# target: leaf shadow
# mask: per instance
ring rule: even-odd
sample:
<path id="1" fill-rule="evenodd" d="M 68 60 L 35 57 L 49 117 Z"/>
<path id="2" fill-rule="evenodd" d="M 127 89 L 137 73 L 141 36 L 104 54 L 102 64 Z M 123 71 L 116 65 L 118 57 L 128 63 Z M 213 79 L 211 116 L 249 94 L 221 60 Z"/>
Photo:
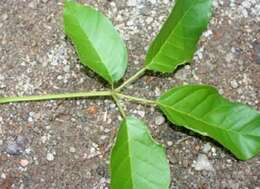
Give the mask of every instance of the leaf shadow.
<path id="1" fill-rule="evenodd" d="M 151 70 L 147 70 L 146 73 L 147 76 L 150 76 L 160 78 L 165 78 L 172 77 L 174 78 L 176 73 L 180 70 L 183 69 L 184 69 L 185 66 L 191 63 L 188 62 L 187 63 L 180 65 L 171 73 L 164 73 L 156 72 Z"/>
<path id="2" fill-rule="evenodd" d="M 66 43 L 69 44 L 70 48 L 73 48 L 76 53 L 77 57 L 76 58 L 77 62 L 75 63 L 78 64 L 82 66 L 80 69 L 81 73 L 82 72 L 90 78 L 95 80 L 102 84 L 105 87 L 109 87 L 109 83 L 103 78 L 100 76 L 94 71 L 87 66 L 82 63 L 81 62 L 79 56 L 75 47 L 71 39 L 67 36 L 65 36 L 65 39 L 64 37 Z"/>
<path id="3" fill-rule="evenodd" d="M 81 69 L 81 73 L 82 72 L 87 76 L 92 79 L 97 81 L 105 87 L 107 88 L 109 87 L 109 83 L 103 78 L 96 73 L 88 67 L 80 62 L 79 57 L 77 60 L 77 63 L 82 65 L 84 69 Z"/>
<path id="4" fill-rule="evenodd" d="M 187 136 L 180 137 L 176 140 L 181 140 L 186 138 L 187 137 L 191 137 L 197 139 L 195 140 L 200 140 L 204 144 L 209 143 L 213 146 L 218 148 L 219 151 L 220 149 L 222 153 L 224 153 L 234 160 L 239 161 L 230 151 L 218 142 L 210 137 L 209 136 L 205 136 L 201 135 L 200 134 L 188 129 L 183 126 L 179 126 L 170 122 L 165 116 L 167 127 L 168 125 L 168 129 L 172 130 L 174 132 L 179 132 L 186 135 Z M 177 139 L 176 138 L 172 138 L 173 141 Z M 218 155 L 217 157 L 214 158 L 218 158 Z M 219 158 L 221 158 L 220 156 Z"/>

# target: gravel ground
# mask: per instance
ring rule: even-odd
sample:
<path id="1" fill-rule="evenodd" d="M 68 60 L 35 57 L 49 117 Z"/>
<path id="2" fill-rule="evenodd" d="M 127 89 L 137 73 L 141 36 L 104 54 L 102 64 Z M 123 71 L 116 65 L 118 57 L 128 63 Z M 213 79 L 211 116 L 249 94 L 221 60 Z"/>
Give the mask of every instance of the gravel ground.
<path id="1" fill-rule="evenodd" d="M 102 99 L 67 100 L 1 105 L 0 112 L 0 189 L 74 189 L 104 189 L 109 187 L 109 175 L 108 162 L 109 152 L 121 118 L 117 112 L 116 108 L 111 99 Z M 63 22 L 62 18 L 63 2 L 56 0 L 0 0 L 0 96 L 43 94 L 68 91 L 101 90 L 107 87 L 103 80 L 98 77 L 91 71 L 80 65 L 72 45 L 65 37 L 63 33 Z M 128 94 L 153 98 L 175 85 L 191 83 L 205 83 L 215 85 L 223 95 L 232 100 L 241 101 L 260 110 L 260 0 L 214 0 L 215 11 L 208 30 L 201 39 L 198 51 L 192 64 L 185 66 L 174 74 L 160 75 L 149 73 L 129 88 Z M 178 128 L 167 122 L 160 112 L 152 107 L 147 107 L 131 103 L 126 103 L 125 109 L 131 114 L 135 115 L 145 120 L 149 123 L 153 136 L 167 147 L 167 153 L 171 164 L 172 184 L 171 189 L 186 188 L 206 188 L 260 189 L 260 154 L 249 161 L 238 161 L 230 153 L 208 138 L 199 136 L 182 128 Z M 146 51 L 149 43 L 156 34 L 168 14 L 173 3 L 168 0 L 84 0 L 80 2 L 95 6 L 111 18 L 127 43 L 130 62 L 126 78 L 133 74 L 142 66 Z"/>

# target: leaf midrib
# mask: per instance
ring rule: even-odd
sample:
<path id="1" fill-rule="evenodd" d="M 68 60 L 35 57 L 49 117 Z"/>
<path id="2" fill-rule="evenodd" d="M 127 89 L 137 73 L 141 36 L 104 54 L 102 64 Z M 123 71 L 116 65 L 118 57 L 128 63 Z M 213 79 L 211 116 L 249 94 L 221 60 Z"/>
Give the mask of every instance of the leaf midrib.
<path id="1" fill-rule="evenodd" d="M 125 126 L 126 126 L 127 138 L 128 153 L 130 168 L 129 167 L 130 171 L 130 179 L 131 185 L 133 188 L 134 189 L 135 189 L 134 180 L 133 173 L 132 169 L 133 171 L 132 163 L 133 165 L 132 158 L 130 152 L 131 152 L 131 148 L 130 141 L 131 141 L 129 135 L 128 125 L 128 121 L 126 119 Z"/>
<path id="2" fill-rule="evenodd" d="M 162 50 L 165 46 L 167 43 L 167 42 L 172 35 L 172 34 L 176 32 L 176 30 L 179 26 L 180 22 L 181 24 L 183 20 L 188 13 L 193 7 L 193 6 L 197 3 L 193 1 L 192 3 L 193 3 L 183 15 L 180 20 L 174 28 L 167 37 L 165 41 L 159 50 L 157 54 L 156 52 L 156 54 L 152 59 L 152 60 L 148 65 L 148 66 L 154 62 L 154 60 L 158 55 L 159 54 L 160 54 Z M 189 61 L 187 60 L 183 60 L 185 61 L 181 61 L 184 62 Z"/>
<path id="3" fill-rule="evenodd" d="M 178 112 L 178 113 L 186 115 L 192 118 L 205 124 L 213 127 L 224 131 L 228 133 L 229 132 L 231 132 L 239 135 L 246 136 L 252 136 L 248 134 L 244 134 L 238 131 L 234 130 L 230 130 L 226 129 L 223 127 L 219 127 L 214 124 L 210 123 L 210 124 L 203 120 L 199 119 L 191 114 L 189 114 L 189 113 L 178 110 L 175 108 L 171 106 L 167 105 L 164 104 L 158 101 L 157 102 L 159 106 L 161 106 L 171 109 L 174 111 Z"/>
<path id="4" fill-rule="evenodd" d="M 80 22 L 76 16 L 74 16 L 75 14 L 75 13 L 74 9 L 70 10 L 69 12 L 71 11 L 73 14 L 74 19 L 75 17 L 76 22 L 75 23 L 71 23 L 71 24 L 78 25 L 81 32 L 85 35 L 85 39 L 91 44 L 93 44 L 91 40 L 89 39 L 88 34 L 81 28 L 83 28 L 81 24 L 80 23 Z M 100 62 L 103 63 L 104 67 L 106 71 L 106 75 L 108 75 L 111 82 L 113 82 L 113 78 L 112 77 L 109 73 L 109 71 L 105 63 L 103 62 L 106 62 L 101 59 L 103 58 L 99 56 L 97 52 L 96 47 L 93 45 L 91 45 L 92 49 L 96 52 L 95 53 L 99 59 Z M 98 12 L 97 14 L 99 14 Z"/>
<path id="5" fill-rule="evenodd" d="M 135 172 L 131 171 L 134 170 L 133 167 L 133 159 L 130 152 L 131 152 L 131 147 L 132 149 L 131 145 L 132 141 L 129 136 L 128 127 L 127 128 L 127 142 L 128 150 L 129 154 L 128 152 L 128 157 L 125 158 L 129 158 L 130 170 L 130 179 L 131 185 L 133 188 L 131 189 L 137 189 L 134 181 L 135 180 L 133 174 Z M 138 175 L 138 172 L 136 172 L 137 175 L 143 179 L 148 183 L 150 184 L 151 181 L 154 185 L 158 185 L 161 184 L 154 181 L 149 180 L 144 177 L 141 177 L 141 175 Z M 149 139 L 153 142 L 155 143 L 153 144 L 159 147 L 163 147 L 159 144 L 149 135 Z M 137 140 L 139 143 L 144 145 L 144 144 Z M 145 162 L 144 160 L 140 159 L 138 160 Z M 126 126 L 128 126 L 127 120 L 126 122 Z M 156 169 L 161 169 L 157 167 L 156 167 Z M 146 133 L 148 130 L 147 131 L 145 127 Z M 153 166 L 152 164 L 149 165 Z"/>

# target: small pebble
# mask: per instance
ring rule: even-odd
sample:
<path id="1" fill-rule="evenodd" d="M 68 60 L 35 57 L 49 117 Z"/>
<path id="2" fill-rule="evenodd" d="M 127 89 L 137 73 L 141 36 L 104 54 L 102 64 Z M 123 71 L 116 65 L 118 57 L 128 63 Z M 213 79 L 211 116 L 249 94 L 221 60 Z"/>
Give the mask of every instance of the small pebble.
<path id="1" fill-rule="evenodd" d="M 29 161 L 25 159 L 21 159 L 23 160 L 20 160 L 20 164 L 22 167 L 26 167 L 29 163 Z"/>
<path id="2" fill-rule="evenodd" d="M 255 54 L 255 58 L 256 64 L 260 64 L 260 43 L 256 43 L 252 46 L 254 46 Z"/>
<path id="3" fill-rule="evenodd" d="M 66 65 L 66 67 L 65 65 L 63 69 L 64 71 L 65 72 L 69 72 L 70 70 L 70 65 Z"/>
<path id="4" fill-rule="evenodd" d="M 45 135 L 41 137 L 41 142 L 44 144 L 48 139 L 49 138 Z"/>
<path id="5" fill-rule="evenodd" d="M 101 135 L 100 138 L 102 140 L 104 140 L 108 137 L 105 135 Z"/>
<path id="6" fill-rule="evenodd" d="M 112 103 L 109 105 L 111 109 L 112 109 L 116 108 L 116 104 Z"/>
<path id="7" fill-rule="evenodd" d="M 137 0 L 128 0 L 128 1 L 127 5 L 130 6 L 136 6 L 137 4 Z"/>
<path id="8" fill-rule="evenodd" d="M 223 95 L 224 94 L 224 90 L 223 89 L 219 89 L 219 91 L 218 91 L 220 95 Z"/>
<path id="9" fill-rule="evenodd" d="M 49 161 L 53 161 L 54 159 L 54 155 L 51 153 L 47 153 L 46 159 Z"/>
<path id="10" fill-rule="evenodd" d="M 155 124 L 159 126 L 160 125 L 161 125 L 165 122 L 165 118 L 164 117 L 160 115 L 161 116 L 156 116 L 155 119 Z"/>
<path id="11" fill-rule="evenodd" d="M 70 147 L 69 150 L 71 153 L 75 153 L 76 151 L 77 150 L 73 147 Z"/>
<path id="12" fill-rule="evenodd" d="M 169 0 L 163 0 L 163 1 L 164 4 L 168 4 L 169 2 Z"/>
<path id="13" fill-rule="evenodd" d="M 214 169 L 212 165 L 208 159 L 208 157 L 204 154 L 199 154 L 197 159 L 194 163 L 193 161 L 192 168 L 193 166 L 195 170 L 198 171 L 206 170 L 207 171 L 214 171 Z"/>
<path id="14" fill-rule="evenodd" d="M 2 16 L 2 20 L 7 20 L 8 19 L 8 15 L 7 14 L 3 14 Z"/>
<path id="15" fill-rule="evenodd" d="M 235 80 L 232 80 L 230 83 L 232 88 L 234 88 L 234 89 L 238 88 L 239 85 L 238 84 Z"/>
<path id="16" fill-rule="evenodd" d="M 216 148 L 212 147 L 211 149 L 213 157 L 214 156 L 216 156 L 217 155 L 216 150 Z"/>
<path id="17" fill-rule="evenodd" d="M 169 147 L 173 145 L 173 142 L 171 141 L 167 141 L 167 144 Z"/>
<path id="18" fill-rule="evenodd" d="M 7 144 L 5 148 L 5 152 L 9 154 L 10 155 L 20 155 L 24 152 L 26 143 L 26 139 L 25 138 L 21 136 L 17 136 L 15 140 L 13 140 L 7 141 Z"/>
<path id="19" fill-rule="evenodd" d="M 260 65 L 260 55 L 258 56 L 256 56 L 256 63 Z"/>
<path id="20" fill-rule="evenodd" d="M 6 174 L 4 173 L 2 173 L 1 176 L 2 179 L 6 179 Z"/>
<path id="21" fill-rule="evenodd" d="M 62 80 L 63 78 L 62 74 L 61 76 L 60 74 L 57 78 L 58 80 Z"/>
<path id="22" fill-rule="evenodd" d="M 232 163 L 232 160 L 231 159 L 227 159 L 227 163 L 230 163 L 228 164 Z"/>
<path id="23" fill-rule="evenodd" d="M 31 1 L 28 5 L 30 8 L 34 9 L 38 6 L 37 5 L 36 1 Z"/>
<path id="24" fill-rule="evenodd" d="M 201 145 L 196 145 L 194 149 L 197 151 L 199 151 L 201 147 L 199 146 Z M 186 142 L 188 142 L 187 140 Z"/>
<path id="25" fill-rule="evenodd" d="M 203 149 L 202 148 L 203 153 L 207 154 L 211 149 L 211 145 L 209 143 L 205 143 L 207 144 L 204 144 Z"/>
<path id="26" fill-rule="evenodd" d="M 150 24 L 153 20 L 153 18 L 152 17 L 148 17 L 146 20 L 147 24 Z"/>

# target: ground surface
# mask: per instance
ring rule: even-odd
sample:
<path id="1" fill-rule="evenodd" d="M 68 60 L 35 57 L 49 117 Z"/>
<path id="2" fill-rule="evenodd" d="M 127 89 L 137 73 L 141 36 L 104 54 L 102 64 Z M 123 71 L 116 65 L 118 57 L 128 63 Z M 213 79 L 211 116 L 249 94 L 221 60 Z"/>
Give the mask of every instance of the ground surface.
<path id="1" fill-rule="evenodd" d="M 1 105 L 0 110 L 0 184 L 0 188 L 31 189 L 99 189 L 108 188 L 109 184 L 108 157 L 120 119 L 113 102 L 109 99 L 89 99 L 79 100 L 57 101 Z M 0 0 L 0 96 L 41 94 L 68 91 L 93 90 L 100 90 L 106 87 L 105 83 L 92 72 L 79 65 L 74 49 L 63 33 L 62 13 L 63 7 L 62 1 L 52 0 Z M 260 110 L 260 0 L 214 0 L 214 15 L 208 30 L 202 38 L 198 52 L 191 65 L 186 65 L 175 74 L 163 75 L 156 75 L 150 73 L 134 84 L 135 90 L 130 86 L 129 94 L 154 98 L 173 86 L 185 83 L 202 83 L 213 84 L 229 99 L 244 102 Z M 165 144 L 172 169 L 172 189 L 183 188 L 229 188 L 236 189 L 240 188 L 259 189 L 260 185 L 260 155 L 246 162 L 238 161 L 227 151 L 210 139 L 201 137 L 184 129 L 178 128 L 164 120 L 161 113 L 157 109 L 126 103 L 126 108 L 129 113 L 142 118 L 149 123 L 153 136 L 159 141 Z M 159 29 L 173 2 L 166 0 L 82 0 L 81 2 L 93 5 L 109 16 L 127 42 L 130 62 L 127 77 L 133 74 L 142 66 L 147 46 Z"/>

